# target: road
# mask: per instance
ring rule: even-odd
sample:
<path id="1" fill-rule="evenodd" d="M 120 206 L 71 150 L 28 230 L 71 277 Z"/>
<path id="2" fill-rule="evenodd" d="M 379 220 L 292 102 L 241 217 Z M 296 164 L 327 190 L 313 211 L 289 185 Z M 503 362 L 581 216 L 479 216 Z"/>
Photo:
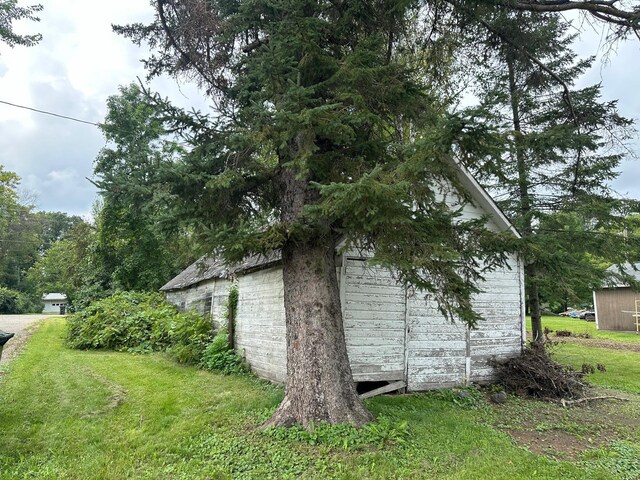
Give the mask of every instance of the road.
<path id="1" fill-rule="evenodd" d="M 0 315 L 0 330 L 15 334 L 15 336 L 6 343 L 2 352 L 0 363 L 6 363 L 17 355 L 21 350 L 37 324 L 43 319 L 52 318 L 56 316 L 38 314 L 40 315 Z"/>

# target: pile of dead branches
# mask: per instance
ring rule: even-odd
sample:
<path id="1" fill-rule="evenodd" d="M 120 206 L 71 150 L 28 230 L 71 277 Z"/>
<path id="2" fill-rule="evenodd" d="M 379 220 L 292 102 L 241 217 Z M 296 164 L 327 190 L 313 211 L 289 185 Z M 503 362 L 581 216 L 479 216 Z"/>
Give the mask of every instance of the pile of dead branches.
<path id="1" fill-rule="evenodd" d="M 521 396 L 554 399 L 568 399 L 583 398 L 589 386 L 584 379 L 585 373 L 575 370 L 569 366 L 562 365 L 552 359 L 546 347 L 528 347 L 521 356 L 503 361 L 493 360 L 489 363 L 496 368 L 499 383 L 509 392 Z"/>

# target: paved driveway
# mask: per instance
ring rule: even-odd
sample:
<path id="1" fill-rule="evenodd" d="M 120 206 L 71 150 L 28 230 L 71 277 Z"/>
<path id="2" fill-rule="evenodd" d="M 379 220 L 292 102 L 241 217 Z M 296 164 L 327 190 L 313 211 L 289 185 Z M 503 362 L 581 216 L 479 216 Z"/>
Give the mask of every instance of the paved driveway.
<path id="1" fill-rule="evenodd" d="M 4 363 L 15 357 L 15 355 L 19 352 L 39 321 L 52 317 L 52 315 L 0 315 L 0 330 L 14 334 L 16 335 L 5 344 L 0 361 L 0 363 Z"/>

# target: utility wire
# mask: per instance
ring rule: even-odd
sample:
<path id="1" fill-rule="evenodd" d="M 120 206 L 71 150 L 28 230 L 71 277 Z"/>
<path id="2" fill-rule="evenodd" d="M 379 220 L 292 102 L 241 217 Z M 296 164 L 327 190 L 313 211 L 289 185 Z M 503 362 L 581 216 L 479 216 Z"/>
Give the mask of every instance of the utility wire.
<path id="1" fill-rule="evenodd" d="M 101 126 L 101 124 L 80 119 L 51 112 L 37 109 L 1 100 L 0 99 L 0 103 L 15 107 L 32 111 L 39 113 L 57 117 L 77 122 L 91 125 L 99 127 Z"/>

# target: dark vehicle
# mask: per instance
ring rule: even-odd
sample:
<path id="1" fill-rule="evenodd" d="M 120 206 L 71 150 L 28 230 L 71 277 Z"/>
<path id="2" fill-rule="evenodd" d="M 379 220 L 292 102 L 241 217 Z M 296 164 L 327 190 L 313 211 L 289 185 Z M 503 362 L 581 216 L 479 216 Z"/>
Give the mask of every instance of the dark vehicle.
<path id="1" fill-rule="evenodd" d="M 586 310 L 588 311 L 581 312 L 579 318 L 583 319 L 587 321 L 595 321 L 595 313 L 594 311 Z"/>

